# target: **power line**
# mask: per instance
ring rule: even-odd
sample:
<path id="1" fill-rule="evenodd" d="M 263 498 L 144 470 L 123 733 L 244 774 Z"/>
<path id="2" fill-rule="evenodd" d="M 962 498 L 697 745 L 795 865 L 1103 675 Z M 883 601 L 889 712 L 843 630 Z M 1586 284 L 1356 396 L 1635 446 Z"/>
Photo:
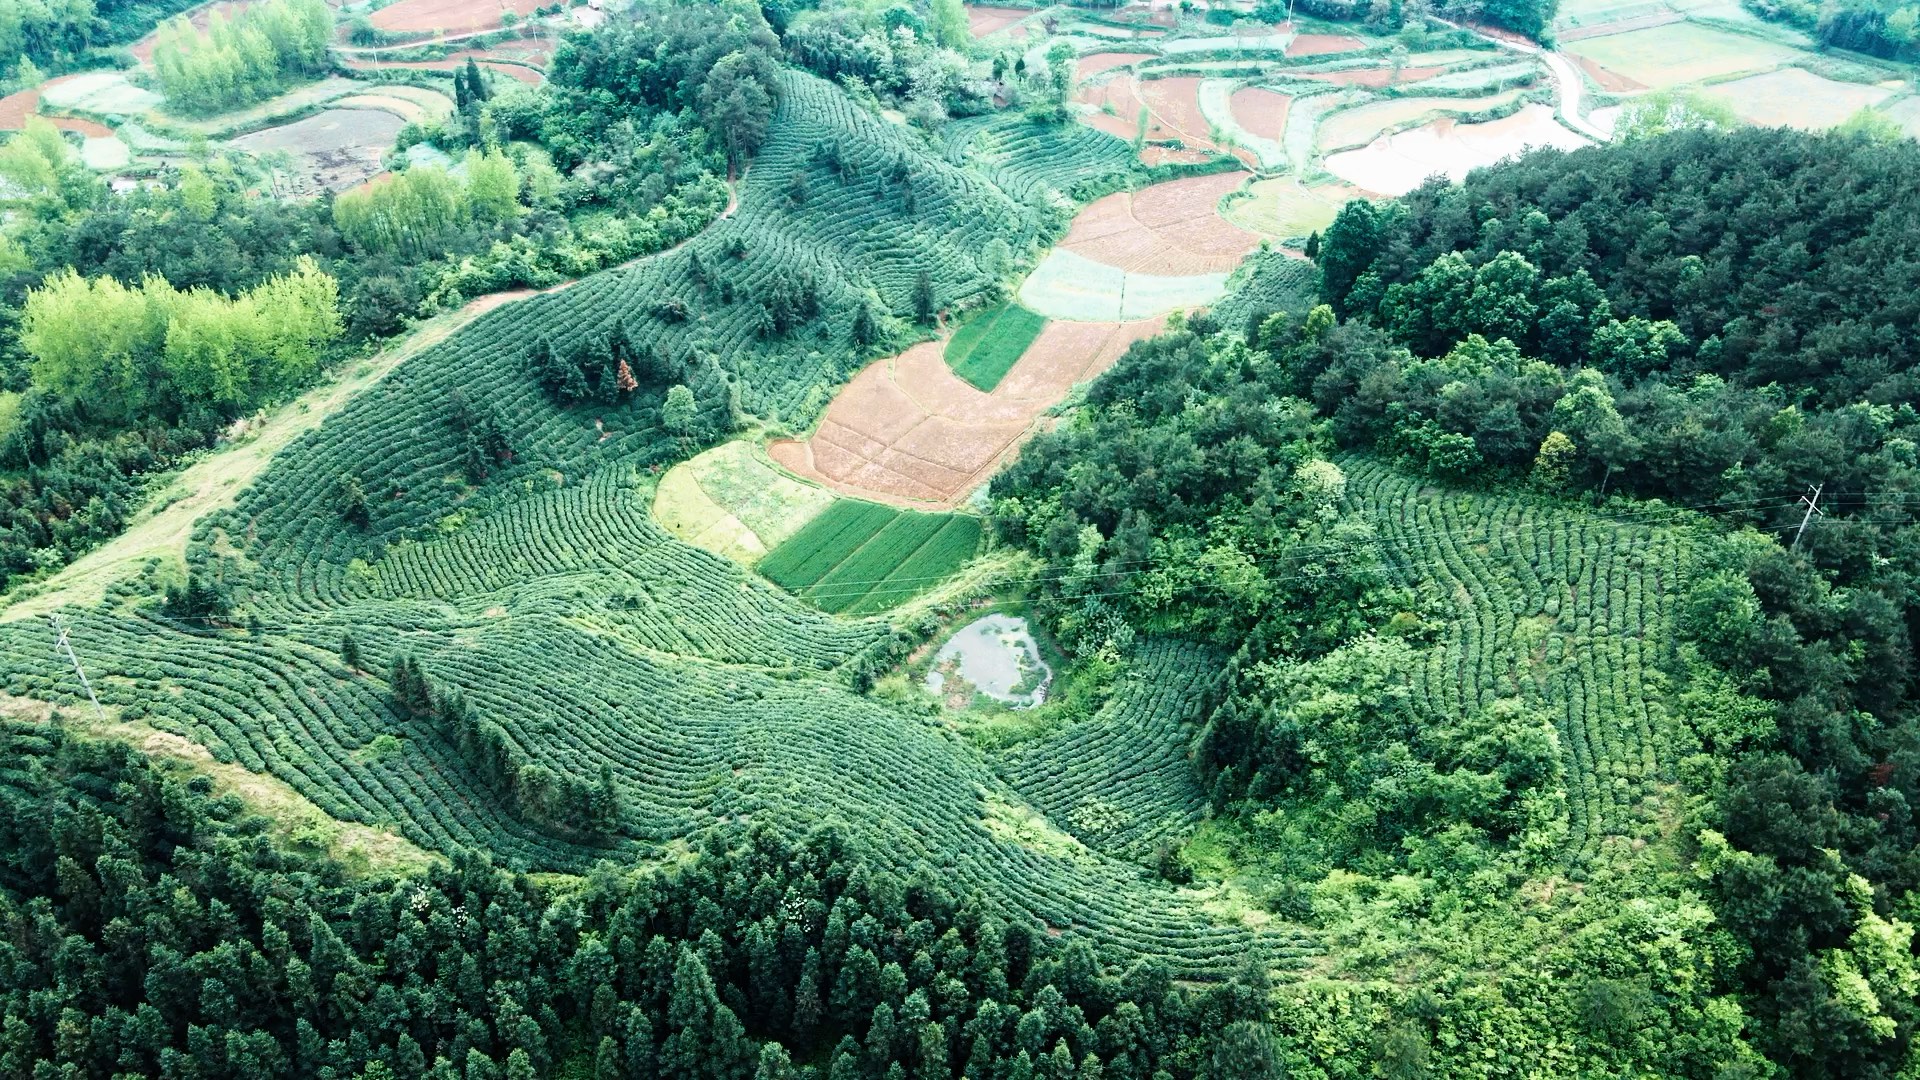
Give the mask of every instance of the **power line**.
<path id="1" fill-rule="evenodd" d="M 49 616 L 50 621 L 57 634 L 57 645 L 65 654 L 71 663 L 80 682 L 87 694 L 93 706 L 97 720 L 104 720 L 104 710 L 88 680 L 72 646 L 66 624 L 58 612 Z"/>
<path id="2" fill-rule="evenodd" d="M 1808 525 L 1816 513 L 1820 513 L 1817 504 L 1824 486 L 1823 483 L 1813 487 L 1810 496 L 1802 496 L 1799 501 L 1805 503 L 1806 511 L 1797 529 L 1790 550 L 1797 550 Z"/>

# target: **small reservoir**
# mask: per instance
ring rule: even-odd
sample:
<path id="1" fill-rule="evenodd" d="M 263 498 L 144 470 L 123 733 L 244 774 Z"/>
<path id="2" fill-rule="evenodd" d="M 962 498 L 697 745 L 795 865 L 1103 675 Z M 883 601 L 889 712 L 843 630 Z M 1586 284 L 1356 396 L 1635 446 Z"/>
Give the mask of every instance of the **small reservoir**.
<path id="1" fill-rule="evenodd" d="M 1043 703 L 1053 674 L 1044 661 L 1023 617 L 995 613 L 972 622 L 954 634 L 938 651 L 924 682 L 927 690 L 937 695 L 948 692 L 949 679 L 956 679 L 992 699 L 1022 709 Z"/>

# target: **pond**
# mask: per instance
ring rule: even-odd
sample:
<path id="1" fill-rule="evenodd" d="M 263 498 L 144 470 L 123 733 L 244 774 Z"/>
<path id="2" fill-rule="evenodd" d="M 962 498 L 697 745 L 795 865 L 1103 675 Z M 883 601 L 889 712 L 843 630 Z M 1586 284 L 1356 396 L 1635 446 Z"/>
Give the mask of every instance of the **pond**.
<path id="1" fill-rule="evenodd" d="M 968 687 L 995 700 L 1019 708 L 1028 708 L 1044 702 L 1052 676 L 1023 618 L 996 613 L 979 619 L 956 632 L 938 651 L 924 682 L 928 691 L 938 695 L 951 695 Z"/>

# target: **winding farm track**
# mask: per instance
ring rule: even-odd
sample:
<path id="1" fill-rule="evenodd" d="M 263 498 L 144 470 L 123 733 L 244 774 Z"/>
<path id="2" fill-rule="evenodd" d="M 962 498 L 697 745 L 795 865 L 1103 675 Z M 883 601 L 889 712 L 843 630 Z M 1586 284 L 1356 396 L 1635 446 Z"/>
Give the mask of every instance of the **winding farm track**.
<path id="1" fill-rule="evenodd" d="M 1574 63 L 1563 54 L 1515 36 L 1474 25 L 1468 25 L 1435 18 L 1443 24 L 1475 33 L 1508 50 L 1541 59 L 1548 67 L 1556 87 L 1556 112 L 1566 124 L 1578 133 L 1599 143 L 1607 142 L 1610 135 L 1586 119 L 1582 110 L 1585 88 L 1582 75 Z"/>

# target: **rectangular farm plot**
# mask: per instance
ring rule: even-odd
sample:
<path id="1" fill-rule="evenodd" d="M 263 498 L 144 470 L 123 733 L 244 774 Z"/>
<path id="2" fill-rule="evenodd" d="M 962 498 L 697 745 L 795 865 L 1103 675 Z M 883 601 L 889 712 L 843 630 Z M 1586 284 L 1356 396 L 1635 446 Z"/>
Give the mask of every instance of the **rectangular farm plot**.
<path id="1" fill-rule="evenodd" d="M 1703 92 L 1727 105 L 1739 118 L 1760 126 L 1785 126 L 1809 130 L 1820 130 L 1838 125 L 1861 109 L 1871 107 L 1886 99 L 1893 91 L 1884 87 L 1838 82 L 1799 68 L 1788 68 L 1709 87 Z"/>
<path id="2" fill-rule="evenodd" d="M 962 326 L 947 343 L 944 356 L 947 364 L 957 376 L 983 392 L 991 392 L 1025 352 L 1046 325 L 1046 318 L 1012 302 L 985 310 Z"/>
<path id="3" fill-rule="evenodd" d="M 1659 89 L 1718 77 L 1769 69 L 1802 55 L 1797 49 L 1760 39 L 1685 22 L 1581 40 L 1568 44 L 1566 51 L 1646 86 Z"/>
<path id="4" fill-rule="evenodd" d="M 978 519 L 966 515 L 917 513 L 846 498 L 835 503 L 759 563 L 761 574 L 828 612 L 857 614 L 885 610 L 950 576 L 975 554 L 981 533 Z"/>
<path id="5" fill-rule="evenodd" d="M 818 515 L 805 527 L 778 547 L 759 563 L 758 570 L 775 583 L 796 592 L 812 585 L 898 514 L 893 508 L 857 500 L 839 500 Z"/>

